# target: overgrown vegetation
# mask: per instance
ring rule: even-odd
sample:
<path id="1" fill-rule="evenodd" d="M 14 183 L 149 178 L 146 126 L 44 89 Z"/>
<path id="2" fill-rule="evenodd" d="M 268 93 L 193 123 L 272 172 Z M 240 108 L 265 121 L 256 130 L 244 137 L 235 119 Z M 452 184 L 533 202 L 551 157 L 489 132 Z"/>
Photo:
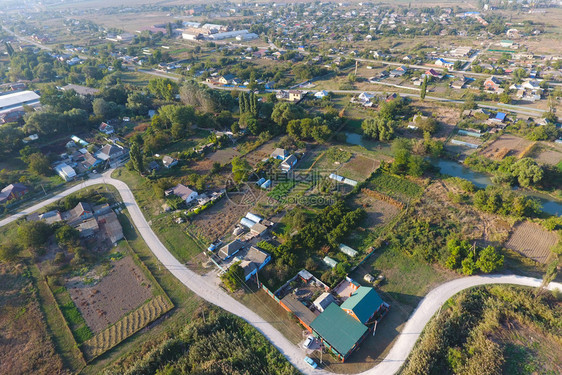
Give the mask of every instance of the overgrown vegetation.
<path id="1" fill-rule="evenodd" d="M 556 362 L 562 355 L 559 349 L 562 342 L 562 331 L 560 325 L 562 318 L 562 305 L 548 292 L 505 286 L 493 286 L 476 288 L 462 293 L 454 297 L 426 327 L 401 374 L 405 375 L 446 374 L 487 374 L 491 375 L 512 374 L 555 374 L 560 370 L 560 362 Z M 533 343 L 527 342 L 524 332 L 533 332 Z"/>
<path id="2" fill-rule="evenodd" d="M 290 375 L 298 373 L 281 354 L 256 330 L 241 319 L 215 309 L 202 308 L 190 323 L 185 326 L 171 331 L 162 339 L 155 342 L 146 343 L 143 347 L 118 361 L 115 365 L 104 372 L 105 375 L 118 374 L 212 374 L 237 374 L 241 375 L 252 374 Z"/>

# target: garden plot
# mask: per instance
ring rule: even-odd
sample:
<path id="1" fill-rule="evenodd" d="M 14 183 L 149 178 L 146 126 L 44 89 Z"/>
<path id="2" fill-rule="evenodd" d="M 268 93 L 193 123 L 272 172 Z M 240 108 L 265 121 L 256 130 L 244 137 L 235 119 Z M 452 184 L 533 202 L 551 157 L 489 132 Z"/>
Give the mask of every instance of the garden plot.
<path id="1" fill-rule="evenodd" d="M 276 148 L 274 142 L 270 141 L 262 145 L 255 150 L 252 151 L 245 155 L 245 157 L 252 167 L 253 167 L 260 162 L 265 159 L 269 158 L 271 154 Z"/>
<path id="2" fill-rule="evenodd" d="M 366 157 L 361 155 L 355 154 L 351 159 L 338 170 L 338 174 L 344 177 L 352 179 L 358 181 L 363 181 L 371 175 L 380 165 L 380 161 L 372 159 Z"/>
<path id="3" fill-rule="evenodd" d="M 527 149 L 533 142 L 513 135 L 508 134 L 504 134 L 484 148 L 481 153 L 485 156 L 493 159 L 500 160 L 507 156 L 517 156 Z"/>
<path id="4" fill-rule="evenodd" d="M 73 301 L 82 315 L 91 331 L 95 334 L 100 332 L 110 325 L 114 324 L 124 315 L 140 306 L 147 300 L 152 297 L 152 286 L 140 269 L 135 264 L 131 256 L 127 256 L 114 262 L 113 266 L 106 276 L 102 277 L 98 283 L 86 284 L 81 278 L 75 277 L 68 280 L 67 288 Z"/>
<path id="5" fill-rule="evenodd" d="M 257 205 L 258 201 L 267 200 L 266 191 L 257 188 L 247 187 L 245 191 L 241 193 L 229 193 L 214 205 L 191 218 L 191 224 L 189 230 L 200 239 L 208 241 L 212 241 L 223 236 L 231 233 L 234 227 L 245 214 Z"/>
<path id="6" fill-rule="evenodd" d="M 556 165 L 562 162 L 562 147 L 557 148 L 555 147 L 551 147 L 550 144 L 542 143 L 538 154 L 535 158 L 536 161 L 543 164 Z"/>
<path id="7" fill-rule="evenodd" d="M 557 244 L 558 238 L 556 234 L 548 231 L 536 224 L 528 222 L 523 222 L 517 226 L 504 246 L 540 263 L 546 263 L 551 254 L 551 248 Z"/>

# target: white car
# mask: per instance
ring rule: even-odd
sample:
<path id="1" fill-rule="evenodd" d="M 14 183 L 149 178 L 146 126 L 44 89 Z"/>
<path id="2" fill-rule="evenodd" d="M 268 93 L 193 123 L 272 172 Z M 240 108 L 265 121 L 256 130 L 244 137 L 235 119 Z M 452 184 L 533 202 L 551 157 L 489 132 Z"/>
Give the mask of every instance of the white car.
<path id="1" fill-rule="evenodd" d="M 314 341 L 314 337 L 312 336 L 308 336 L 304 342 L 303 345 L 304 348 L 308 349 Z"/>

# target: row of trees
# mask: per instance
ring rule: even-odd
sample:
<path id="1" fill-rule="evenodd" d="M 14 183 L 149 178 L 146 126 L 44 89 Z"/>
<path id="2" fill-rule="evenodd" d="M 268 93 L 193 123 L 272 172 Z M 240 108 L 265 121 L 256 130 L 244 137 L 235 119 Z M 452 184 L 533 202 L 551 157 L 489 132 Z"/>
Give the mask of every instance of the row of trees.
<path id="1" fill-rule="evenodd" d="M 394 138 L 395 128 L 399 125 L 398 118 L 401 117 L 409 117 L 411 109 L 409 108 L 408 102 L 399 97 L 398 97 L 390 101 L 385 101 L 380 104 L 379 110 L 373 118 L 365 119 L 362 124 L 363 133 L 370 138 L 381 141 L 388 141 Z"/>

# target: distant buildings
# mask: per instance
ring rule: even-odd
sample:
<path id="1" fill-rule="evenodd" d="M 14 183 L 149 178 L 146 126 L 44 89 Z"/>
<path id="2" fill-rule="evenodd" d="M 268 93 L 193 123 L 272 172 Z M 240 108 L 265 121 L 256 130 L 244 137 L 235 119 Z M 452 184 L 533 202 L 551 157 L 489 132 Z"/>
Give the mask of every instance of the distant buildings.
<path id="1" fill-rule="evenodd" d="M 40 106 L 40 96 L 33 91 L 19 91 L 21 92 L 16 92 L 0 95 L 0 118 L 3 118 L 9 114 L 16 112 L 20 114 L 18 118 L 24 115 L 24 106 L 28 106 L 35 107 Z"/>

